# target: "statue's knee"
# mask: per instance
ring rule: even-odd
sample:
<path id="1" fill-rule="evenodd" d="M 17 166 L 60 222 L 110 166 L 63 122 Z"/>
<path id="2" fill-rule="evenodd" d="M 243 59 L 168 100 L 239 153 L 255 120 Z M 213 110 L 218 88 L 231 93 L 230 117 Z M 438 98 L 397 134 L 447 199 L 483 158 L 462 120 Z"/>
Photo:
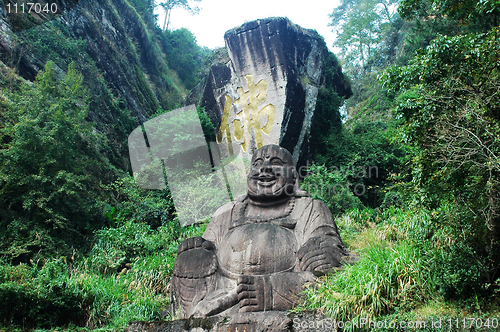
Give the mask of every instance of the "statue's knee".
<path id="1" fill-rule="evenodd" d="M 172 306 L 173 312 L 177 312 L 180 306 L 183 316 L 189 315 L 198 302 L 206 296 L 208 289 L 207 282 L 217 270 L 217 259 L 215 253 L 213 244 L 209 241 L 207 241 L 200 237 L 186 239 L 179 247 L 178 254 L 173 269 L 171 285 Z"/>
<path id="2" fill-rule="evenodd" d="M 203 278 L 213 274 L 218 266 L 213 243 L 200 237 L 195 237 L 186 240 L 179 246 L 178 253 L 173 270 L 173 275 L 180 278 Z"/>

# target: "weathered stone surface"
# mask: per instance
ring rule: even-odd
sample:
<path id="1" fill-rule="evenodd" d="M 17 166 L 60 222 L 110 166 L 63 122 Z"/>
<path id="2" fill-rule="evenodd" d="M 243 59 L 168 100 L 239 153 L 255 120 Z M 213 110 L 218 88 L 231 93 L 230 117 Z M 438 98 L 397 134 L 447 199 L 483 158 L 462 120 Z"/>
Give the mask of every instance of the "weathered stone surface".
<path id="1" fill-rule="evenodd" d="M 314 31 L 301 28 L 286 18 L 269 18 L 246 23 L 238 28 L 226 32 L 225 40 L 230 59 L 228 63 L 214 65 L 206 79 L 200 103 L 209 113 L 216 127 L 220 128 L 218 138 L 223 156 L 238 155 L 241 151 L 248 160 L 258 147 L 268 144 L 277 144 L 289 150 L 292 154 L 295 161 L 301 164 L 310 152 L 314 126 L 315 116 L 318 112 L 318 96 L 321 89 L 333 89 L 339 96 L 347 98 L 351 95 L 350 87 L 337 63 L 329 61 L 333 56 L 328 50 L 323 39 Z M 335 114 L 329 114 L 326 120 L 341 123 L 337 109 Z M 263 83 L 252 91 L 252 86 Z"/>
<path id="2" fill-rule="evenodd" d="M 252 317 L 245 313 L 258 313 L 261 320 L 269 323 L 269 329 L 263 325 L 258 331 L 276 331 L 286 327 L 279 325 L 285 320 L 279 312 L 288 310 L 298 303 L 304 284 L 315 281 L 315 277 L 339 269 L 350 256 L 343 244 L 331 213 L 322 201 L 311 199 L 300 189 L 298 176 L 292 156 L 287 150 L 276 145 L 265 145 L 253 155 L 247 181 L 247 193 L 218 209 L 202 237 L 190 238 L 181 243 L 174 266 L 171 287 L 172 315 L 182 318 L 217 316 L 231 318 L 233 322 L 241 323 L 235 317 Z"/>
<path id="3" fill-rule="evenodd" d="M 88 116 L 96 125 L 96 130 L 107 135 L 113 149 L 107 156 L 113 164 L 125 169 L 129 168 L 125 141 L 130 131 L 160 109 L 170 109 L 183 102 L 183 93 L 178 84 L 171 80 L 172 75 L 162 51 L 162 45 L 152 17 L 153 13 L 139 8 L 147 5 L 147 2 L 133 2 L 121 0 L 82 0 L 75 6 L 76 0 L 55 1 L 67 4 L 63 15 L 48 23 L 14 33 L 16 27 L 11 26 L 3 11 L 0 16 L 0 61 L 12 68 L 24 79 L 32 81 L 49 60 L 54 61 L 56 70 L 63 74 L 70 62 L 74 62 L 78 71 L 83 74 L 85 87 L 91 95 Z"/>

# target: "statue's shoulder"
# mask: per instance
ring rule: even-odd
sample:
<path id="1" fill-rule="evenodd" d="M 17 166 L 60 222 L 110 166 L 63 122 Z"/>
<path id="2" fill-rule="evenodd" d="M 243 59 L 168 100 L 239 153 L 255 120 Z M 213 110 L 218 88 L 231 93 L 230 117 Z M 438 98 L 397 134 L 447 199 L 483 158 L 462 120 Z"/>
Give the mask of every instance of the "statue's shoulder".
<path id="1" fill-rule="evenodd" d="M 235 200 L 228 203 L 218 208 L 214 214 L 214 218 L 218 216 L 226 214 L 231 213 L 234 208 L 237 204 L 241 204 L 246 197 L 246 193 L 245 195 L 241 195 L 235 198 Z"/>
<path id="2" fill-rule="evenodd" d="M 310 207 L 316 206 L 320 204 L 324 204 L 325 203 L 317 199 L 314 199 L 308 196 L 304 196 L 302 197 L 296 197 L 295 200 L 295 205 L 304 209 Z"/>
<path id="3" fill-rule="evenodd" d="M 324 201 L 318 199 L 314 199 L 308 196 L 304 197 L 296 197 L 295 202 L 295 210 L 297 210 L 297 212 L 301 212 L 306 213 L 308 210 L 309 212 L 316 211 L 329 211 L 328 207 Z"/>

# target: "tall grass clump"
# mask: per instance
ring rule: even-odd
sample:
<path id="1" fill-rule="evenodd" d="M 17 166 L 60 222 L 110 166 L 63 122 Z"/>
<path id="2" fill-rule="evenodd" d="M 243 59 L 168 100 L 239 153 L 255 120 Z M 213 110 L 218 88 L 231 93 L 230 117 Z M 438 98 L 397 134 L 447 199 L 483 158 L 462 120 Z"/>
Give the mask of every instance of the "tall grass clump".
<path id="1" fill-rule="evenodd" d="M 309 301 L 308 309 L 320 309 L 328 316 L 340 321 L 346 321 L 357 317 L 372 318 L 389 312 L 396 307 L 422 302 L 430 297 L 435 286 L 434 280 L 429 275 L 422 252 L 419 248 L 403 243 L 391 247 L 371 246 L 359 251 L 360 258 L 358 262 L 351 266 L 346 267 L 338 273 L 324 277 L 321 282 L 306 290 L 306 295 Z"/>
<path id="2" fill-rule="evenodd" d="M 358 261 L 352 265 L 347 265 L 337 273 L 324 276 L 317 283 L 305 289 L 305 301 L 300 309 L 317 309 L 338 322 L 362 318 L 372 319 L 398 311 L 409 311 L 433 298 L 437 293 L 439 279 L 434 272 L 435 265 L 430 247 L 422 245 L 432 229 L 433 217 L 426 211 L 403 210 L 399 208 L 391 207 L 384 210 L 362 209 L 354 209 L 345 213 L 336 219 L 343 240 L 350 250 L 358 256 Z"/>

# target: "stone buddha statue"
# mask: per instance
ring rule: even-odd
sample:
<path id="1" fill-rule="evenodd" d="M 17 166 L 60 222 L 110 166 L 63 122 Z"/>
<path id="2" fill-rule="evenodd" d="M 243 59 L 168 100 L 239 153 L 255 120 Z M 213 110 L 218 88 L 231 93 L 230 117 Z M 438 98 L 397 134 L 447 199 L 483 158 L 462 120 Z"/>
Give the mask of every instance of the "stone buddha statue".
<path id="1" fill-rule="evenodd" d="M 290 309 L 296 304 L 305 283 L 314 281 L 317 276 L 332 271 L 341 266 L 349 254 L 342 242 L 331 212 L 322 201 L 312 199 L 299 188 L 298 176 L 292 156 L 287 150 L 275 145 L 265 145 L 253 155 L 247 181 L 247 194 L 221 207 L 216 211 L 203 236 L 186 239 L 179 247 L 171 283 L 172 314 L 185 318 L 192 317 L 205 317 L 222 313 L 228 315 L 245 312 L 270 311 L 282 311 Z"/>

